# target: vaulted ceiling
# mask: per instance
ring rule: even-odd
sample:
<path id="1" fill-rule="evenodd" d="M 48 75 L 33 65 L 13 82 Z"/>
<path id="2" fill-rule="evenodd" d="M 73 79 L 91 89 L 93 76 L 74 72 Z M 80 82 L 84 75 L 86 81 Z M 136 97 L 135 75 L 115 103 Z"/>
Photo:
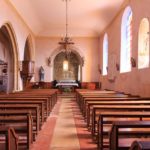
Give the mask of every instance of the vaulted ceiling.
<path id="1" fill-rule="evenodd" d="M 78 36 L 82 37 L 83 36 L 99 36 L 99 35 L 110 23 L 117 14 L 126 0 L 70 0 L 68 3 L 68 19 L 69 27 L 68 25 L 69 30 L 68 31 L 70 36 L 74 37 Z M 17 11 L 26 23 L 36 36 L 63 36 L 65 33 L 65 2 L 62 0 L 9 0 L 9 1 Z"/>

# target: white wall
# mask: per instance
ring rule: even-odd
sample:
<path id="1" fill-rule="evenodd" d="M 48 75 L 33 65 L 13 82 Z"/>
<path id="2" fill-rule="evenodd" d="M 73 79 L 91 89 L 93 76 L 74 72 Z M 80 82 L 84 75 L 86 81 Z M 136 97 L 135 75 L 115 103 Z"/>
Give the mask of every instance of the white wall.
<path id="1" fill-rule="evenodd" d="M 91 81 L 98 81 L 98 71 L 97 67 L 98 63 L 98 46 L 99 40 L 98 38 L 86 37 L 79 38 L 73 38 L 74 46 L 78 49 L 76 49 L 81 56 L 82 57 L 84 57 L 85 62 L 84 60 L 83 72 L 82 81 L 90 82 Z M 53 55 L 59 46 L 58 42 L 60 41 L 60 38 L 51 38 L 37 37 L 36 40 L 36 53 L 35 57 L 36 63 L 36 75 L 35 77 L 36 81 L 39 81 L 38 71 L 39 71 L 40 66 L 43 66 L 45 71 L 45 81 L 48 82 L 49 82 L 53 80 L 52 67 L 47 65 L 47 61 L 48 57 Z"/>

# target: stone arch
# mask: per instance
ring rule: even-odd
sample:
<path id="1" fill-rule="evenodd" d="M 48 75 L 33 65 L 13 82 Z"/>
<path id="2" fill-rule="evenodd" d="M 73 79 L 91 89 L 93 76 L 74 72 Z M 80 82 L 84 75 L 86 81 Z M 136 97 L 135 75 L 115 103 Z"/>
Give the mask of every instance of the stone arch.
<path id="1" fill-rule="evenodd" d="M 1 31 L 1 32 L 7 41 L 9 46 L 8 49 L 9 51 L 8 52 L 10 56 L 9 55 L 8 64 L 8 77 L 7 82 L 8 80 L 7 87 L 7 92 L 11 92 L 18 91 L 19 89 L 19 70 L 18 57 L 19 55 L 17 41 L 16 36 L 13 28 L 11 24 L 12 23 L 7 22 L 3 24 L 0 29 Z"/>
<path id="2" fill-rule="evenodd" d="M 81 66 L 80 69 L 80 81 L 82 81 L 82 75 L 85 59 L 85 58 L 81 50 L 74 46 L 69 46 L 69 50 L 74 53 L 77 57 Z M 64 47 L 60 46 L 56 48 L 53 52 L 50 57 L 51 65 L 50 63 L 51 68 L 50 73 L 51 71 L 51 78 L 52 76 L 51 80 L 55 79 L 54 78 L 53 73 L 54 75 L 54 70 L 53 72 L 54 68 L 54 60 L 57 55 L 62 52 L 63 52 L 63 48 Z"/>

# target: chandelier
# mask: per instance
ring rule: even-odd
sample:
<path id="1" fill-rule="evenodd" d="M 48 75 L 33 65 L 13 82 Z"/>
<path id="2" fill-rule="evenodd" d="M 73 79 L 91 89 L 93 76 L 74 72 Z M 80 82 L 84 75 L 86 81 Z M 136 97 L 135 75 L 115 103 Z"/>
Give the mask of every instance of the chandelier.
<path id="1" fill-rule="evenodd" d="M 71 1 L 69 0 L 62 0 L 66 2 L 66 21 L 65 28 L 66 30 L 65 37 L 61 38 L 61 42 L 60 40 L 59 44 L 62 45 L 62 46 L 63 47 L 67 60 L 69 56 L 71 52 L 71 50 L 69 49 L 69 45 L 71 45 L 75 43 L 71 41 L 73 40 L 68 36 L 68 1 Z"/>

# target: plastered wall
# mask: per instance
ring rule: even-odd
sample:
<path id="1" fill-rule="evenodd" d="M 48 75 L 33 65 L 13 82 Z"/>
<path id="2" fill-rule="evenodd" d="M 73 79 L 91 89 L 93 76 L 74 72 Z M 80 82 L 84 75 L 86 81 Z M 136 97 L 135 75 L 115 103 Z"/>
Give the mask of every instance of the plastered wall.
<path id="1" fill-rule="evenodd" d="M 84 58 L 84 63 L 82 71 L 82 81 L 88 82 L 93 81 L 98 81 L 99 77 L 97 66 L 98 66 L 98 50 L 99 40 L 98 38 L 90 37 L 79 37 L 77 38 L 73 38 L 74 46 L 76 47 L 76 51 Z M 36 65 L 35 70 L 36 68 L 36 73 L 35 80 L 38 81 L 39 81 L 39 74 L 38 74 L 40 66 L 43 66 L 45 71 L 45 77 L 44 77 L 46 82 L 49 82 L 53 80 L 53 59 L 51 58 L 51 65 L 49 66 L 47 61 L 49 57 L 52 57 L 54 56 L 56 50 L 58 52 L 57 48 L 59 47 L 58 41 L 59 43 L 60 39 L 61 38 L 48 37 L 50 38 L 41 37 L 37 37 L 36 40 L 36 56 L 35 54 Z"/>
<path id="2" fill-rule="evenodd" d="M 120 46 L 121 36 L 121 22 L 123 13 L 126 6 L 130 6 L 132 10 L 133 14 L 133 25 L 132 30 L 133 34 L 132 45 L 132 57 L 135 58 L 137 65 L 138 55 L 138 34 L 140 22 L 145 17 L 149 19 L 150 17 L 150 11 L 149 7 L 150 5 L 150 1 L 148 0 L 130 0 L 128 3 L 128 1 L 122 6 L 122 10 L 120 12 L 113 21 L 106 29 L 100 37 L 100 46 L 99 53 L 100 51 L 99 60 L 101 68 L 102 69 L 103 40 L 104 33 L 108 34 L 108 47 L 109 54 L 108 58 L 110 63 L 113 54 L 114 55 L 115 55 L 116 63 L 120 64 L 120 50 L 121 44 Z M 141 69 L 139 70 L 137 66 L 134 68 L 132 68 L 132 71 L 127 73 L 121 73 L 114 68 L 112 70 L 115 77 L 114 81 L 110 80 L 109 81 L 110 75 L 105 76 L 101 75 L 99 80 L 102 84 L 102 89 L 110 89 L 118 91 L 122 91 L 126 93 L 129 93 L 137 95 L 146 96 L 150 96 L 150 67 L 145 69 Z M 108 68 L 110 67 L 109 65 Z"/>
<path id="3" fill-rule="evenodd" d="M 5 0 L 0 0 L 0 27 L 1 27 L 6 23 L 8 23 L 11 27 L 12 30 L 14 34 L 17 47 L 16 50 L 15 50 L 18 56 L 18 62 L 23 60 L 24 51 L 25 43 L 26 40 L 29 34 L 32 38 L 32 42 L 33 46 L 32 53 L 33 56 L 32 57 L 34 61 L 34 49 L 35 45 L 34 41 L 34 37 L 32 33 L 28 27 L 25 23 L 20 17 L 13 7 L 10 5 L 9 1 Z M 13 90 L 21 90 L 22 88 L 22 81 L 20 77 L 20 72 L 18 68 L 20 67 L 16 66 L 16 70 L 18 73 L 18 75 L 15 80 L 18 80 L 14 82 L 18 85 L 15 85 L 15 89 Z"/>

